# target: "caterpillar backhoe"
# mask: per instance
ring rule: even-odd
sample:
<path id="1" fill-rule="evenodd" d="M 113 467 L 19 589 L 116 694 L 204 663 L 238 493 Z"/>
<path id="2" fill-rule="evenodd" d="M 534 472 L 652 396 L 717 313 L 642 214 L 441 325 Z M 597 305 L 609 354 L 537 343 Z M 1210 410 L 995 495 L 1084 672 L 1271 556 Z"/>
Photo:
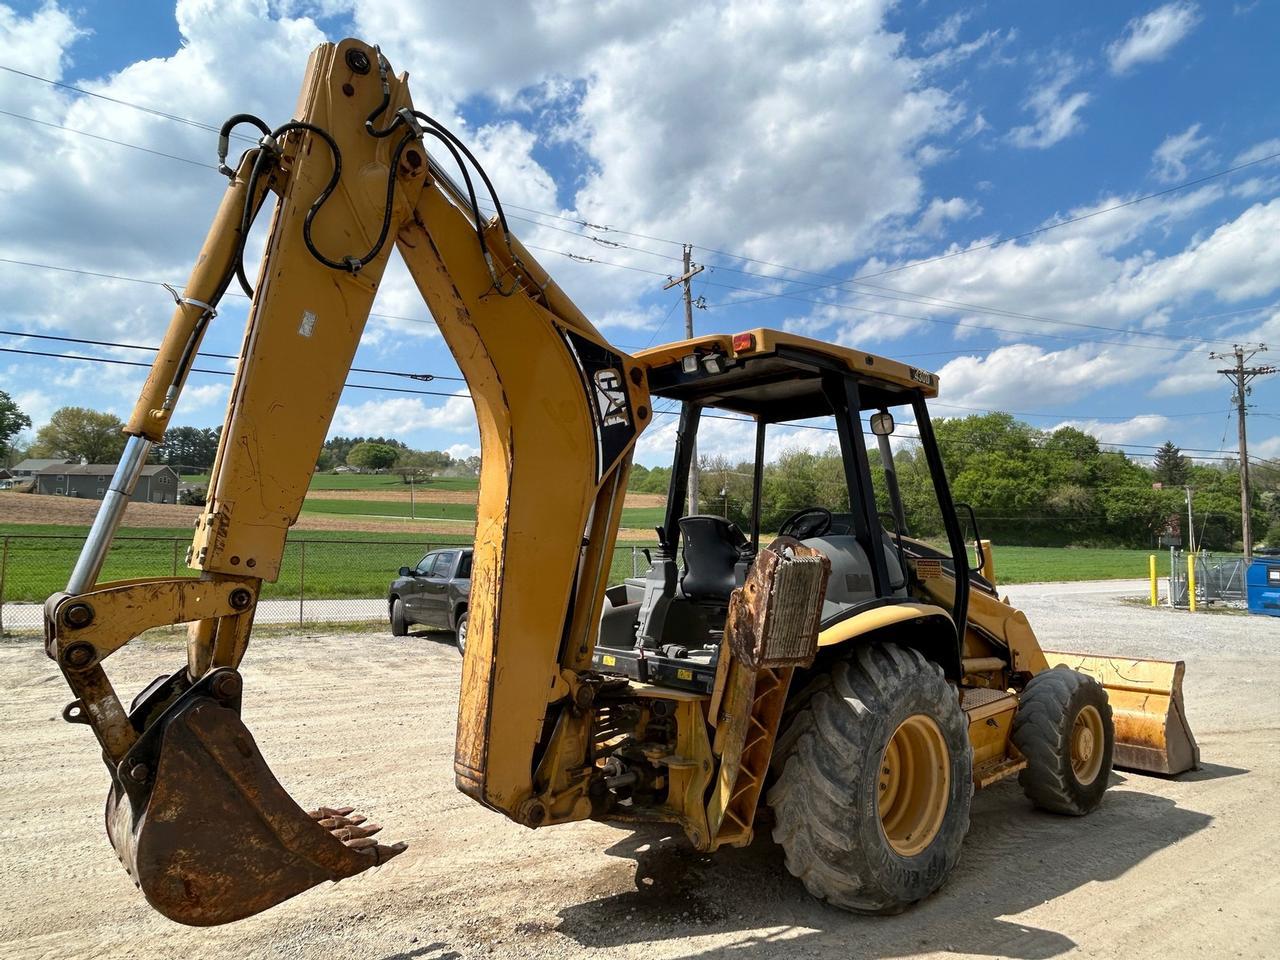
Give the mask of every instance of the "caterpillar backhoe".
<path id="1" fill-rule="evenodd" d="M 374 47 L 352 40 L 319 46 L 309 62 L 295 120 L 275 128 L 242 114 L 221 128 L 220 167 L 230 182 L 127 427 L 127 447 L 65 590 L 46 601 L 46 648 L 75 694 L 63 716 L 94 731 L 110 775 L 106 830 L 121 861 L 154 908 L 183 924 L 212 925 L 252 915 L 319 883 L 349 877 L 401 853 L 347 806 L 301 808 L 275 779 L 240 716 L 241 673 L 262 583 L 274 580 L 392 248 L 399 251 L 466 380 L 479 425 L 482 468 L 455 756 L 458 789 L 530 829 L 587 819 L 677 824 L 698 851 L 748 843 L 767 820 L 791 870 L 815 896 L 859 912 L 897 912 L 941 886 L 960 855 L 974 789 L 1017 775 L 1035 805 L 1063 814 L 1086 814 L 1101 801 L 1114 763 L 1171 774 L 1194 765 L 1197 751 L 1181 710 L 1182 665 L 1043 652 L 1024 615 L 997 596 L 990 544 L 973 565 L 926 407 L 939 388 L 935 374 L 870 354 L 767 329 L 705 336 L 628 355 L 610 345 L 510 231 L 494 186 L 461 140 L 412 105 L 407 83 Z M 221 296 L 236 281 L 252 296 L 249 316 L 208 495 L 187 560 L 195 575 L 98 583 L 110 543 L 149 450 L 161 440 Z M 678 410 L 670 496 L 646 576 L 607 584 L 636 439 L 655 420 L 655 398 Z M 830 429 L 844 468 L 821 502 L 802 504 L 762 546 L 761 489 L 768 431 L 796 422 Z M 755 468 L 750 523 L 682 511 L 699 424 L 716 415 L 755 423 Z M 188 623 L 187 661 L 123 705 L 103 669 L 107 657 L 147 629 Z M 899 421 L 911 427 L 932 484 L 924 497 L 899 490 L 890 441 Z M 274 213 L 255 284 L 243 267 L 246 235 L 270 196 Z M 226 162 L 232 133 L 247 124 L 261 135 L 233 167 Z M 476 180 L 497 214 L 481 215 Z"/>

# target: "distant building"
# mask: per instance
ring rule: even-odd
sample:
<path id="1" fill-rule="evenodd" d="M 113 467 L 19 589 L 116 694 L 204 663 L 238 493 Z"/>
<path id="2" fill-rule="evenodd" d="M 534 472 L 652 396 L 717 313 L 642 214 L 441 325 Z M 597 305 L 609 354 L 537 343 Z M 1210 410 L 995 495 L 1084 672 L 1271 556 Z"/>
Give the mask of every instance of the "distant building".
<path id="1" fill-rule="evenodd" d="M 23 477 L 34 477 L 47 467 L 59 465 L 66 465 L 72 463 L 69 459 L 25 459 L 10 469 L 10 473 L 14 478 Z"/>
<path id="2" fill-rule="evenodd" d="M 38 471 L 36 493 L 50 495 L 58 495 L 90 499 L 102 499 L 116 468 L 116 464 L 72 464 L 56 462 Z M 178 476 L 172 468 L 164 465 L 148 465 L 143 468 L 131 499 L 135 502 L 176 503 L 178 488 Z"/>

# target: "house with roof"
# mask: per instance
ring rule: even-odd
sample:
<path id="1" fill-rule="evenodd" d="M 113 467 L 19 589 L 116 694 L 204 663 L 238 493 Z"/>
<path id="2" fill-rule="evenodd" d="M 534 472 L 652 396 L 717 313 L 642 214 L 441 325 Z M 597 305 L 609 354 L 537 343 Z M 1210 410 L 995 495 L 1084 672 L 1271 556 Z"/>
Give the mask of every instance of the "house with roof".
<path id="1" fill-rule="evenodd" d="M 75 464 L 56 462 L 43 468 L 35 475 L 37 483 L 35 493 L 66 496 L 89 499 L 103 499 L 117 464 Z M 131 498 L 132 502 L 177 503 L 179 477 L 170 466 L 151 464 L 143 467 Z"/>
<path id="2" fill-rule="evenodd" d="M 70 459 L 56 458 L 27 458 L 9 469 L 13 478 L 23 478 L 34 477 L 42 470 L 51 466 L 72 464 Z"/>

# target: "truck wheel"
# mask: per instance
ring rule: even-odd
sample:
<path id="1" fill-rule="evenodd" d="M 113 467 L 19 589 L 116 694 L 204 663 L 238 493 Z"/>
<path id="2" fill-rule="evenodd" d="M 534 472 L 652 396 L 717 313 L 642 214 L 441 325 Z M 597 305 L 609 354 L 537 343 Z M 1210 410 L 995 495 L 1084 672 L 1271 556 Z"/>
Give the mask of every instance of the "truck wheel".
<path id="1" fill-rule="evenodd" d="M 1096 680 L 1062 665 L 1035 675 L 1025 687 L 1012 726 L 1011 741 L 1029 762 L 1018 777 L 1023 790 L 1036 806 L 1055 813 L 1081 816 L 1098 806 L 1108 785 L 1113 760 L 1114 728 L 1106 691 Z"/>
<path id="2" fill-rule="evenodd" d="M 971 753 L 965 716 L 940 667 L 914 650 L 891 644 L 864 646 L 832 665 L 828 674 L 805 691 L 808 699 L 792 716 L 779 742 L 781 771 L 767 798 L 775 817 L 774 839 L 785 849 L 787 867 L 815 897 L 858 913 L 897 913 L 939 889 L 958 861 L 969 818 L 973 790 Z"/>
<path id="3" fill-rule="evenodd" d="M 392 635 L 399 637 L 406 636 L 408 632 L 408 626 L 403 601 L 402 599 L 397 597 L 392 601 L 390 613 L 390 618 Z"/>
<path id="4" fill-rule="evenodd" d="M 457 621 L 455 631 L 456 643 L 459 653 L 465 655 L 466 642 L 469 623 L 469 613 L 464 612 Z"/>

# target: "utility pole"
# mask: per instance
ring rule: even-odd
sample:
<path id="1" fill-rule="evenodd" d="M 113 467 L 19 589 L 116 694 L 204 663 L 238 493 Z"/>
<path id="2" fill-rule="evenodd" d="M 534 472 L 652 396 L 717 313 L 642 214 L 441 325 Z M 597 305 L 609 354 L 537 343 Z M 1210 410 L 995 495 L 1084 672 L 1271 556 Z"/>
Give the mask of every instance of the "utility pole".
<path id="1" fill-rule="evenodd" d="M 1226 376 L 1236 389 L 1233 399 L 1237 410 L 1240 470 L 1243 550 L 1246 560 L 1252 559 L 1253 542 L 1250 513 L 1249 467 L 1246 424 L 1247 410 L 1247 397 L 1251 390 L 1249 384 L 1255 377 L 1276 373 L 1277 367 L 1273 365 L 1246 367 L 1246 363 L 1258 353 L 1267 349 L 1264 344 L 1246 352 L 1245 347 L 1236 344 L 1231 354 L 1211 352 L 1211 359 L 1234 360 L 1235 366 L 1216 371 Z"/>
<path id="2" fill-rule="evenodd" d="M 677 285 L 683 285 L 683 291 L 685 314 L 685 333 L 686 339 L 694 338 L 691 287 L 692 278 L 704 270 L 704 266 L 691 263 L 692 244 L 683 244 L 683 274 L 679 277 L 670 277 L 662 289 L 668 290 Z M 693 515 L 699 514 L 699 471 L 696 441 L 691 452 L 691 462 L 688 489 L 688 514 Z"/>

